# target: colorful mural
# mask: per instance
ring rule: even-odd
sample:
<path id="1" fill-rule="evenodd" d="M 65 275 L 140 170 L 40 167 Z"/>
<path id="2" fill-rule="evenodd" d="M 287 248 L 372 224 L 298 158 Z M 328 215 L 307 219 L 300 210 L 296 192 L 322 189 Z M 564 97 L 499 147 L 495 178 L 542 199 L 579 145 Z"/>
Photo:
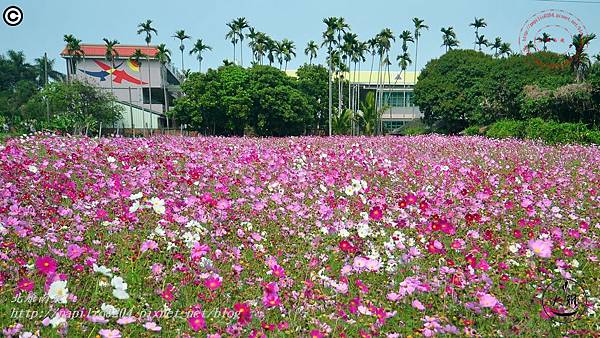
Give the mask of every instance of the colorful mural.
<path id="1" fill-rule="evenodd" d="M 79 70 L 84 73 L 90 76 L 95 77 L 100 79 L 100 81 L 105 81 L 107 76 L 112 75 L 113 77 L 113 82 L 119 84 L 125 81 L 135 84 L 141 85 L 147 83 L 128 74 L 126 71 L 117 69 L 122 66 L 124 62 L 122 62 L 114 68 L 100 61 L 94 60 L 94 62 L 103 70 L 97 71 L 91 71 L 80 69 Z M 139 72 L 139 66 L 132 61 L 128 61 L 129 68 L 133 71 Z"/>

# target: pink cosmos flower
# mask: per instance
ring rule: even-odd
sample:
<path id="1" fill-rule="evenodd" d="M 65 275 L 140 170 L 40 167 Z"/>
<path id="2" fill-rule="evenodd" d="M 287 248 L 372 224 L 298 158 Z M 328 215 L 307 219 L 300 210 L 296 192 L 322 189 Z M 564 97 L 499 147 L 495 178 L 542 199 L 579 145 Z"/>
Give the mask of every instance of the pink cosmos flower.
<path id="1" fill-rule="evenodd" d="M 479 304 L 481 307 L 492 308 L 498 303 L 498 301 L 495 297 L 490 294 L 486 293 L 479 296 Z"/>
<path id="2" fill-rule="evenodd" d="M 153 322 L 147 322 L 142 326 L 146 329 L 150 331 L 157 332 L 161 331 L 162 328 L 155 323 Z"/>
<path id="3" fill-rule="evenodd" d="M 420 311 L 424 311 L 425 309 L 425 308 L 421 302 L 417 299 L 416 299 L 412 301 L 411 306 Z"/>
<path id="4" fill-rule="evenodd" d="M 382 207 L 376 206 L 372 208 L 371 209 L 369 215 L 370 218 L 376 221 L 377 221 L 381 220 L 383 216 L 383 212 L 381 208 Z"/>
<path id="5" fill-rule="evenodd" d="M 323 338 L 324 336 L 325 335 L 318 330 L 311 330 L 310 333 L 310 338 Z"/>
<path id="6" fill-rule="evenodd" d="M 125 317 L 120 318 L 117 320 L 117 324 L 121 325 L 125 325 L 133 323 L 137 321 L 137 320 L 135 317 L 131 316 L 127 316 Z"/>
<path id="7" fill-rule="evenodd" d="M 67 256 L 68 258 L 73 260 L 79 257 L 83 254 L 84 251 L 83 250 L 79 245 L 75 244 L 70 244 L 67 248 Z"/>
<path id="8" fill-rule="evenodd" d="M 18 282 L 17 286 L 20 291 L 29 292 L 34 289 L 34 282 L 31 280 L 27 278 L 23 278 Z"/>
<path id="9" fill-rule="evenodd" d="M 195 316 L 188 318 L 188 323 L 192 330 L 196 331 L 196 332 L 202 329 L 206 328 L 206 323 L 204 318 L 201 312 L 197 312 Z"/>
<path id="10" fill-rule="evenodd" d="M 249 305 L 248 305 L 244 303 L 236 303 L 234 306 L 234 310 L 237 314 L 238 318 L 238 323 L 242 325 L 244 325 L 250 322 L 252 317 L 251 312 Z"/>
<path id="11" fill-rule="evenodd" d="M 111 330 L 112 329 L 103 329 L 98 332 L 101 337 L 104 338 L 120 338 L 121 336 L 121 334 L 119 330 L 115 329 Z"/>
<path id="12" fill-rule="evenodd" d="M 191 251 L 191 255 L 190 256 L 192 260 L 195 260 L 200 258 L 205 255 L 209 252 L 210 248 L 209 246 L 205 244 L 201 244 L 197 242 L 195 242 L 193 247 Z"/>
<path id="13" fill-rule="evenodd" d="M 40 257 L 36 260 L 35 265 L 39 272 L 43 274 L 48 275 L 53 273 L 56 271 L 57 265 L 56 261 L 52 258 L 48 256 L 42 256 L 44 257 Z"/>
<path id="14" fill-rule="evenodd" d="M 221 279 L 217 276 L 211 276 L 205 280 L 204 285 L 208 288 L 213 291 L 217 289 L 221 286 Z"/>
<path id="15" fill-rule="evenodd" d="M 156 250 L 158 249 L 158 245 L 155 241 L 151 240 L 146 240 L 148 241 L 143 242 L 141 246 L 140 250 L 142 253 L 148 250 Z"/>
<path id="16" fill-rule="evenodd" d="M 279 278 L 281 278 L 285 277 L 285 271 L 281 266 L 277 265 L 276 265 L 272 267 L 272 271 L 273 275 Z"/>
<path id="17" fill-rule="evenodd" d="M 270 294 L 265 294 L 265 296 L 263 298 L 263 305 L 268 308 L 279 306 L 281 303 L 280 299 L 277 294 L 273 293 L 268 293 Z"/>
<path id="18" fill-rule="evenodd" d="M 548 240 L 530 240 L 529 239 L 528 244 L 529 249 L 533 251 L 536 255 L 542 258 L 550 258 L 552 254 L 552 249 L 553 245 L 552 241 Z"/>

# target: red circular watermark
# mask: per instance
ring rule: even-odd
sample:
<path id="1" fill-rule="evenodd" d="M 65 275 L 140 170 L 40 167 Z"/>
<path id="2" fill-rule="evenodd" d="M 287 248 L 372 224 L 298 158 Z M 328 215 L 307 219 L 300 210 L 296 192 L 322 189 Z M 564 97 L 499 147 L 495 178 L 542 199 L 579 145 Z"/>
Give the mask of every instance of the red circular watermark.
<path id="1" fill-rule="evenodd" d="M 521 29 L 519 35 L 519 47 L 521 54 L 525 55 L 544 50 L 544 42 L 539 40 L 543 38 L 543 34 L 546 33 L 550 36 L 550 40 L 545 43 L 547 51 L 554 52 L 568 57 L 562 62 L 550 62 L 535 58 L 534 61 L 540 65 L 553 68 L 561 67 L 569 63 L 569 51 L 571 47 L 571 43 L 574 35 L 583 34 L 587 34 L 587 29 L 584 23 L 576 16 L 570 12 L 558 9 L 548 9 L 536 13 L 532 15 L 526 20 Z"/>

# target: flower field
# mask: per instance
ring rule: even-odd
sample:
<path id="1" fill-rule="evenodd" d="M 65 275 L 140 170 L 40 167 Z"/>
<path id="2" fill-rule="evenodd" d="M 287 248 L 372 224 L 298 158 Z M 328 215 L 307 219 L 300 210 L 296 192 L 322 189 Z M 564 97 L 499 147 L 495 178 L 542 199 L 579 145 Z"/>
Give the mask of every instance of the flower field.
<path id="1" fill-rule="evenodd" d="M 0 145 L 0 325 L 5 336 L 141 337 L 146 336 L 272 337 L 289 336 L 305 337 L 530 336 L 597 336 L 600 331 L 600 148 L 579 146 L 548 147 L 538 143 L 509 140 L 498 141 L 474 137 L 287 138 L 275 139 L 165 137 L 140 139 L 111 138 L 95 139 L 36 135 L 11 139 Z M 577 318 L 563 325 L 542 295 L 553 280 L 575 279 L 580 286 Z"/>

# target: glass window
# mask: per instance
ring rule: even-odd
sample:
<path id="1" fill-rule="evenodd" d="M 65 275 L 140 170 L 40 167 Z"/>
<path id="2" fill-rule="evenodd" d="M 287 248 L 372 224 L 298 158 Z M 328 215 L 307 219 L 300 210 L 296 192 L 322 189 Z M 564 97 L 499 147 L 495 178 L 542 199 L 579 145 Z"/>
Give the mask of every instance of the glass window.
<path id="1" fill-rule="evenodd" d="M 392 107 L 413 107 L 413 92 L 384 92 L 383 97 L 383 104 Z"/>

